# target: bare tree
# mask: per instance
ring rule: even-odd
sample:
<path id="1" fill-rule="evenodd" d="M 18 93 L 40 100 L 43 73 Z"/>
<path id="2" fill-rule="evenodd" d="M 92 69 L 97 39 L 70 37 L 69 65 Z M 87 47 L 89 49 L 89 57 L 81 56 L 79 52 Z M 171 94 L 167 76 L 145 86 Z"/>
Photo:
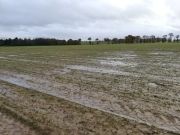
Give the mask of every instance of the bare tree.
<path id="1" fill-rule="evenodd" d="M 146 43 L 148 38 L 148 36 L 147 35 L 143 35 L 143 42 Z"/>
<path id="2" fill-rule="evenodd" d="M 166 39 L 167 39 L 167 35 L 163 35 L 163 38 Z"/>
<path id="3" fill-rule="evenodd" d="M 151 39 L 151 43 L 154 43 L 156 38 L 155 35 L 151 35 L 150 37 Z"/>
<path id="4" fill-rule="evenodd" d="M 167 35 L 166 35 L 161 36 L 163 37 L 162 42 L 167 42 Z"/>
<path id="5" fill-rule="evenodd" d="M 135 36 L 135 41 L 136 43 L 140 43 L 141 37 L 139 36 Z"/>
<path id="6" fill-rule="evenodd" d="M 179 42 L 180 35 L 176 35 L 177 42 Z"/>
<path id="7" fill-rule="evenodd" d="M 96 38 L 96 43 L 99 44 L 99 40 L 100 39 Z"/>
<path id="8" fill-rule="evenodd" d="M 108 43 L 109 45 L 111 40 L 112 39 L 107 38 L 104 38 L 104 42 Z"/>
<path id="9" fill-rule="evenodd" d="M 169 33 L 169 41 L 172 42 L 174 35 L 173 33 Z"/>
<path id="10" fill-rule="evenodd" d="M 93 43 L 91 42 L 92 38 L 90 36 L 88 39 L 90 45 Z"/>

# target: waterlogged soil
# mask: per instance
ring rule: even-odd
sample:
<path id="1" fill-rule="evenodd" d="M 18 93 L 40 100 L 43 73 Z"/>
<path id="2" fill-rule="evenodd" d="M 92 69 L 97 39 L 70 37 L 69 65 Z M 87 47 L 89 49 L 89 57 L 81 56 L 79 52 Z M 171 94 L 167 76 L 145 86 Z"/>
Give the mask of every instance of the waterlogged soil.
<path id="1" fill-rule="evenodd" d="M 95 109 L 88 108 L 72 102 L 58 98 L 29 89 L 21 87 L 2 81 L 0 81 L 1 86 L 2 94 L 0 98 L 2 103 L 0 109 L 3 113 L 0 123 L 2 123 L 1 130 L 2 135 L 7 133 L 8 135 L 12 133 L 13 135 L 30 134 L 55 135 L 59 134 L 72 135 L 82 135 L 86 134 L 99 135 L 131 135 L 129 134 L 138 135 L 150 134 L 157 135 L 174 135 L 174 133 L 141 123 L 138 123 L 135 121 L 124 118 L 108 113 Z M 4 91 L 8 90 L 8 92 Z M 25 127 L 29 126 L 29 128 Z"/>
<path id="2" fill-rule="evenodd" d="M 106 119 L 112 116 L 123 120 L 119 123 L 131 126 L 129 121 L 133 121 L 135 128 L 131 133 L 124 132 L 120 133 L 119 129 L 128 131 L 128 128 L 123 128 L 116 125 L 116 129 L 109 127 L 110 122 L 114 122 L 114 119 L 105 123 L 93 120 L 93 124 L 95 123 L 103 128 L 91 127 L 92 134 L 134 134 L 166 134 L 175 133 L 180 134 L 180 56 L 180 52 L 176 51 L 146 51 L 142 52 L 132 51 L 124 51 L 120 52 L 108 52 L 95 55 L 92 55 L 73 57 L 53 55 L 45 56 L 41 54 L 22 55 L 12 54 L 0 53 L 0 80 L 7 83 L 21 88 L 39 92 L 49 95 L 67 102 L 71 104 L 77 103 L 91 113 L 86 117 L 92 116 L 91 118 L 101 115 L 92 112 L 90 108 L 103 112 L 102 117 Z M 59 122 L 63 123 L 68 121 L 61 121 L 64 119 L 56 116 L 58 111 L 59 111 L 57 106 L 53 106 L 56 111 L 49 116 L 46 115 L 50 112 L 47 108 L 36 112 L 40 118 L 42 111 L 51 122 L 57 126 L 63 126 Z M 20 95 L 14 94 L 10 86 L 7 87 L 4 83 L 4 87 L 0 86 L 0 95 L 3 95 L 9 102 L 12 100 L 19 103 L 19 99 Z M 73 123 L 68 123 L 68 126 L 62 128 L 64 131 L 69 125 L 69 131 L 73 130 L 79 133 L 89 133 L 90 131 L 84 127 L 79 128 Z M 87 119 L 77 114 L 72 113 L 78 108 L 74 110 L 72 108 L 68 114 L 73 114 L 73 118 L 79 119 L 81 121 L 85 120 L 85 124 Z M 34 107 L 30 105 L 26 108 L 26 112 L 24 115 L 28 116 L 31 111 Z M 140 131 L 137 125 L 146 125 L 146 131 Z M 104 124 L 108 125 L 107 129 L 103 132 Z M 51 127 L 56 133 L 61 131 Z M 35 104 L 36 108 L 40 107 L 42 104 Z M 33 98 L 33 100 L 39 101 L 40 99 Z M 21 97 L 24 101 L 27 98 Z M 128 123 L 123 121 L 127 119 Z M 30 100 L 26 102 L 30 104 Z M 150 129 L 153 125 L 154 129 Z M 20 105 L 21 108 L 24 104 Z M 158 132 L 152 132 L 156 130 Z"/>
<path id="3" fill-rule="evenodd" d="M 36 135 L 35 131 L 34 133 L 33 130 L 29 129 L 29 127 L 25 126 L 19 122 L 18 122 L 12 118 L 9 118 L 8 116 L 1 113 L 0 114 L 0 134 L 3 135 Z"/>

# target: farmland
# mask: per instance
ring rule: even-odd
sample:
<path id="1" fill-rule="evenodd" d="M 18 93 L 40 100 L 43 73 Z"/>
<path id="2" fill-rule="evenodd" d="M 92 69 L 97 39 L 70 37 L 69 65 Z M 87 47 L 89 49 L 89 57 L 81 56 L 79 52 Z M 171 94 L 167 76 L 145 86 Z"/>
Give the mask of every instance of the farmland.
<path id="1" fill-rule="evenodd" d="M 127 134 L 145 135 L 144 134 L 166 135 L 180 134 L 180 43 L 155 43 L 153 44 L 132 44 L 110 45 L 53 46 L 15 47 L 0 47 L 0 118 L 0 126 L 0 134 L 9 134 L 13 133 L 22 134 L 74 134 L 102 134 L 111 135 L 118 134 L 122 135 Z"/>

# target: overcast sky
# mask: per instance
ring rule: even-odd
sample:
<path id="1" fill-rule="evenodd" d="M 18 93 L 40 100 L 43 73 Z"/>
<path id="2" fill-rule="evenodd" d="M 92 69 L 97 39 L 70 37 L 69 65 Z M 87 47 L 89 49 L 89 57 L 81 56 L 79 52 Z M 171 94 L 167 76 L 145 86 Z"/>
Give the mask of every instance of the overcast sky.
<path id="1" fill-rule="evenodd" d="M 167 33 L 172 32 L 176 34 L 180 34 L 180 0 L 0 0 L 0 37 L 53 37 L 62 39 L 73 38 L 73 39 L 80 38 L 86 39 L 89 37 L 96 37 L 100 38 L 107 37 L 122 37 L 128 34 L 141 35 L 150 35 L 152 34 L 160 36 Z"/>

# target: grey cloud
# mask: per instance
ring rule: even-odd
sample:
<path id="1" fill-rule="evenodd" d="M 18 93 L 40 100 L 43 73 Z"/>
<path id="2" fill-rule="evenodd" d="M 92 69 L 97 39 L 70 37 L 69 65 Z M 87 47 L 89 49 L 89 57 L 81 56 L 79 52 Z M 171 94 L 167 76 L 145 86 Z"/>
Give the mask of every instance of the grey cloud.
<path id="1" fill-rule="evenodd" d="M 117 6 L 110 5 L 106 0 L 46 0 L 33 0 L 29 1 L 25 0 L 20 0 L 16 1 L 12 0 L 0 0 L 0 29 L 4 34 L 6 36 L 34 37 L 38 36 L 43 36 L 61 38 L 76 38 L 81 37 L 86 38 L 89 36 L 102 38 L 106 36 L 123 36 L 130 33 L 135 34 L 142 34 L 152 32 L 158 34 L 164 32 L 168 32 L 170 26 L 177 29 L 171 29 L 178 33 L 178 27 L 175 23 L 168 21 L 168 23 L 163 25 L 163 31 L 161 28 L 157 29 L 158 27 L 148 21 L 154 16 L 153 9 L 149 8 L 153 5 L 153 0 L 141 0 L 141 2 L 133 4 L 129 4 L 126 8 L 121 8 Z M 167 17 L 170 18 L 174 18 L 179 23 L 180 17 L 176 12 L 180 10 L 171 3 L 170 4 L 166 1 L 167 6 L 173 11 L 174 15 Z M 180 3 L 178 0 L 173 0 L 176 4 Z M 139 22 L 144 19 L 144 23 Z M 124 1 L 120 0 L 122 2 Z"/>

